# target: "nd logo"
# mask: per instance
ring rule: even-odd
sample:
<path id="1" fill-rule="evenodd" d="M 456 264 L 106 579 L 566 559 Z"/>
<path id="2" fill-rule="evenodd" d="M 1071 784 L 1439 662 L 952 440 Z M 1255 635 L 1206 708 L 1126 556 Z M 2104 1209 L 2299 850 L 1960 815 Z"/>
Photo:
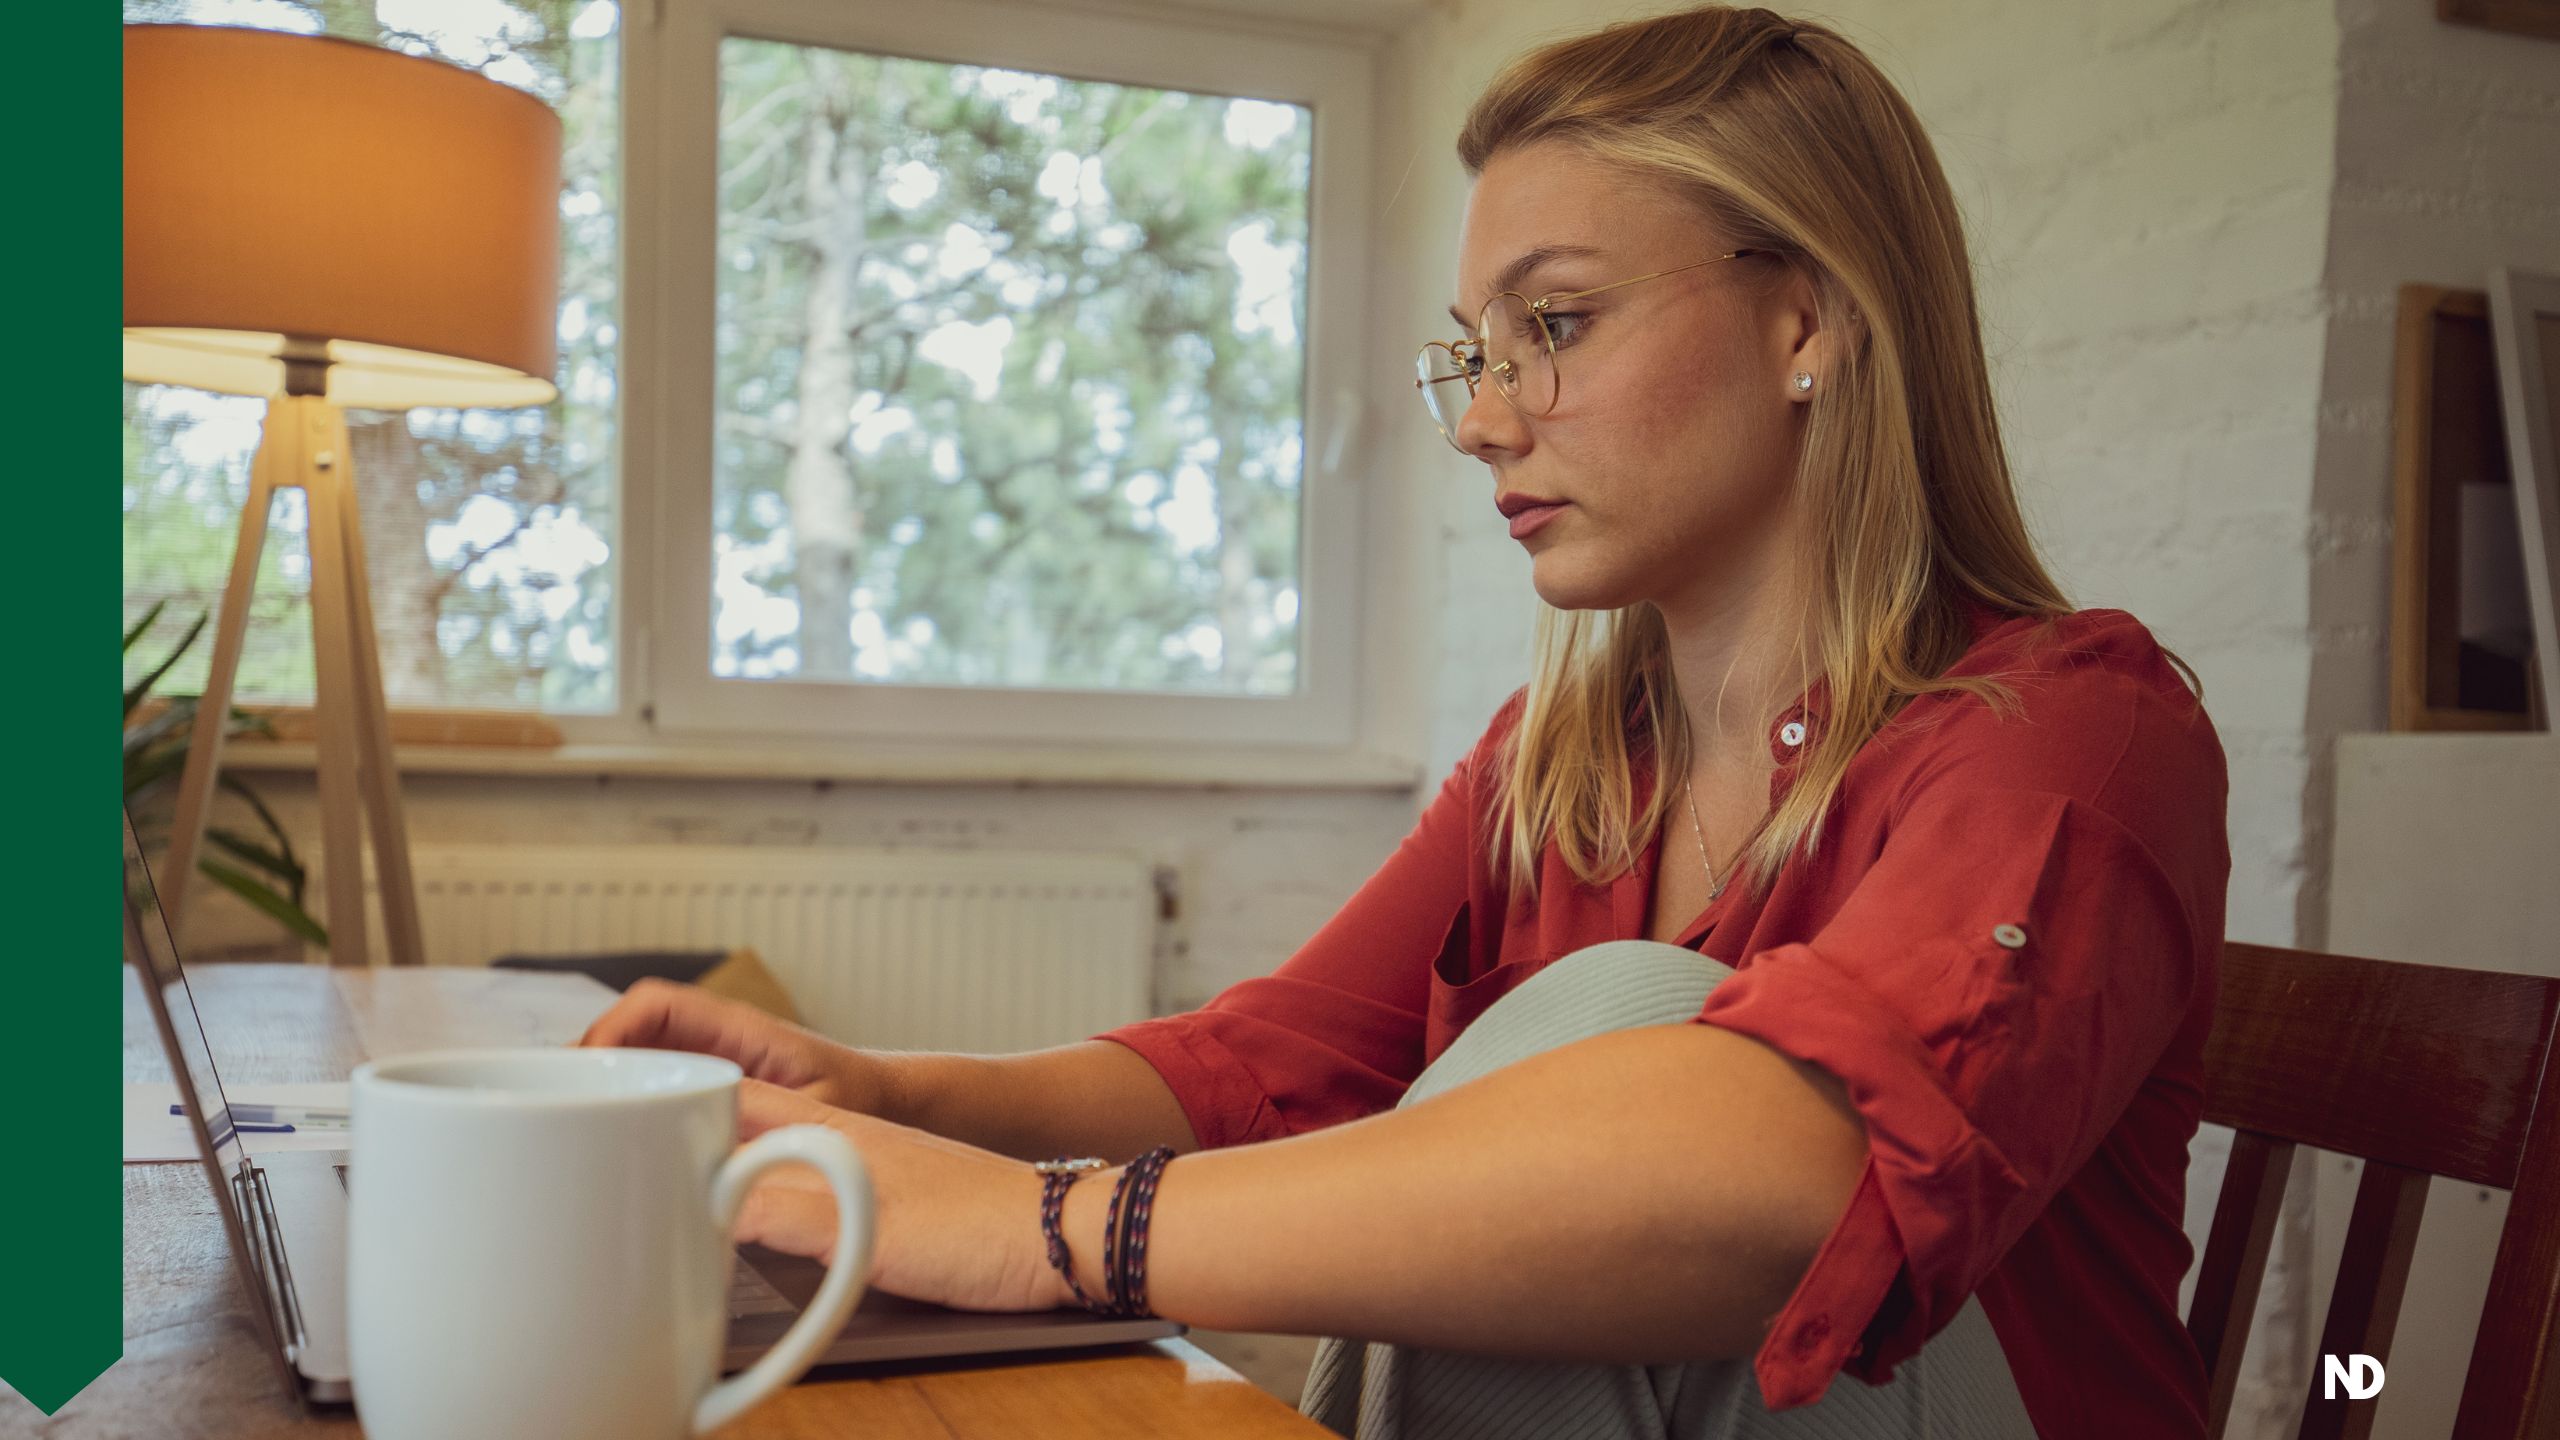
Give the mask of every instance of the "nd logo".
<path id="1" fill-rule="evenodd" d="M 2358 1400 L 2369 1399 L 2384 1387 L 2384 1367 L 2380 1361 L 2368 1355 L 2355 1354 L 2345 1357 L 2345 1364 L 2337 1355 L 2324 1355 L 2324 1399 L 2336 1399 L 2343 1384 L 2349 1399 Z"/>

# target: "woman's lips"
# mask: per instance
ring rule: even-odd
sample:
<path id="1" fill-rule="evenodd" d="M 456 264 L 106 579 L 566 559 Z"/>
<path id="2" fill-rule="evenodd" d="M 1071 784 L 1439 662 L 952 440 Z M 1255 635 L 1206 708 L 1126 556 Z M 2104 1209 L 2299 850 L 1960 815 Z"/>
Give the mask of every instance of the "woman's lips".
<path id="1" fill-rule="evenodd" d="M 1568 506 L 1571 502 L 1559 502 L 1554 504 L 1534 506 L 1516 513 L 1509 520 L 1509 534 L 1514 540 L 1524 538 L 1545 524 L 1555 515 Z"/>

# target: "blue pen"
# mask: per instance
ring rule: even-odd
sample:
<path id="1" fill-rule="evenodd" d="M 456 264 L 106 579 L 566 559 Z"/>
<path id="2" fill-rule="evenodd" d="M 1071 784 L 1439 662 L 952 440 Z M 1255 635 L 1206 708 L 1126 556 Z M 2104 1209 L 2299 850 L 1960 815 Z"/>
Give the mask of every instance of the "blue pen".
<path id="1" fill-rule="evenodd" d="M 247 1131 L 270 1126 L 269 1133 L 287 1133 L 298 1127 L 310 1128 L 343 1129 L 349 1126 L 349 1112 L 328 1108 L 235 1103 L 227 1108 L 236 1128 Z M 187 1114 L 184 1105 L 172 1104 L 169 1111 L 174 1117 Z"/>
<path id="2" fill-rule="evenodd" d="M 239 1133 L 295 1133 L 296 1126 L 289 1123 L 272 1123 L 248 1122 L 233 1118 L 230 1129 Z M 169 1108 L 172 1115 L 182 1116 L 187 1113 L 182 1105 L 174 1104 Z"/>

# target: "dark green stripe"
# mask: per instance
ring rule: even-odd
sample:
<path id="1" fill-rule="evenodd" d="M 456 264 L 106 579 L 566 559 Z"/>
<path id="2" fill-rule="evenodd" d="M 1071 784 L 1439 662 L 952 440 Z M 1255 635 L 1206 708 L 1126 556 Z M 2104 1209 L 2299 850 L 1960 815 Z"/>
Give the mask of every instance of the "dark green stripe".
<path id="1" fill-rule="evenodd" d="M 121 1354 L 120 946 L 118 941 L 120 540 L 120 46 L 115 6 L 81 4 L 25 6 L 11 14 L 18 73 L 0 92 L 12 145 L 6 181 L 11 297 L 7 398 L 11 551 L 0 575 L 9 630 L 8 751 L 13 758 L 8 926 L 0 942 L 0 1091 L 14 1113 L 0 1170 L 0 1376 L 19 1396 L 0 1394 L 0 1432 L 59 1409 Z"/>

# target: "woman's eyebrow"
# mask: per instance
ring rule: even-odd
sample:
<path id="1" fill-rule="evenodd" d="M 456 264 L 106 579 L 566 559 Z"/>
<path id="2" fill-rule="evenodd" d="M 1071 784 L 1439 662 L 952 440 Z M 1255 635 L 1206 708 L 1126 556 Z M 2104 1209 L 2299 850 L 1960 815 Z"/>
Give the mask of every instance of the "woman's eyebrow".
<path id="1" fill-rule="evenodd" d="M 1580 245 L 1548 244 L 1536 247 L 1518 256 L 1496 275 L 1487 292 L 1487 298 L 1513 289 L 1524 279 L 1542 265 L 1561 259 L 1596 256 L 1603 253 L 1599 248 Z M 1448 311 L 1452 318 L 1462 329 L 1471 321 L 1454 303 Z"/>

